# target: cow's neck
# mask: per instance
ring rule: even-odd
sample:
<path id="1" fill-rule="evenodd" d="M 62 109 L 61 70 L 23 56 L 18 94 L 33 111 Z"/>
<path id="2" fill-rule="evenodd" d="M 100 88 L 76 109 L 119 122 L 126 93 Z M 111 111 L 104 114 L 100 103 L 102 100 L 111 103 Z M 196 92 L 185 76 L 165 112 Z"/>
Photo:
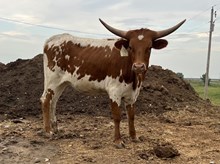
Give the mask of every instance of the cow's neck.
<path id="1" fill-rule="evenodd" d="M 141 87 L 141 86 L 143 82 L 145 77 L 145 73 L 139 74 L 134 73 L 133 84 L 133 88 L 134 90 Z"/>

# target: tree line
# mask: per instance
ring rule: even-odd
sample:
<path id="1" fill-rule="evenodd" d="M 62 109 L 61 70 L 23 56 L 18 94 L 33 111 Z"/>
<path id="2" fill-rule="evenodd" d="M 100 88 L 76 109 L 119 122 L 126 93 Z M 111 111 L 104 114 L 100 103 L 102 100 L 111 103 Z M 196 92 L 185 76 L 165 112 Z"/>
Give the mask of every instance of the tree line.
<path id="1" fill-rule="evenodd" d="M 206 74 L 202 74 L 202 76 L 200 78 L 202 81 L 205 86 L 205 84 Z M 177 72 L 179 73 L 176 73 L 179 78 L 184 79 L 184 77 L 183 73 Z M 208 85 L 210 85 L 210 83 L 211 79 L 209 77 L 208 81 Z"/>

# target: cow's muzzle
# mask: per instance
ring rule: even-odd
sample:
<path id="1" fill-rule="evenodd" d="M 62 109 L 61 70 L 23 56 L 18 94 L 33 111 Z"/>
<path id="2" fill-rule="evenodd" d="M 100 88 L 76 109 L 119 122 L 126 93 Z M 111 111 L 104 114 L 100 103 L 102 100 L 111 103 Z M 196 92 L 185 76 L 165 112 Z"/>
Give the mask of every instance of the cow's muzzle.
<path id="1" fill-rule="evenodd" d="M 132 66 L 132 70 L 136 73 L 142 73 L 146 72 L 146 65 L 143 63 L 134 63 Z"/>

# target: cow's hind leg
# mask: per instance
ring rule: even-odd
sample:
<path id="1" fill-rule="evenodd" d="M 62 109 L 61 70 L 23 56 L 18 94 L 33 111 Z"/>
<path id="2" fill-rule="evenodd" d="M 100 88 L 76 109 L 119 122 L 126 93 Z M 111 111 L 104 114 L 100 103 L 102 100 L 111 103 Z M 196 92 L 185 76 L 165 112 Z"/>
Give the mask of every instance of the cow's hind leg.
<path id="1" fill-rule="evenodd" d="M 56 112 L 56 104 L 59 98 L 66 86 L 67 85 L 63 84 L 56 87 L 53 87 L 45 89 L 43 94 L 41 98 L 42 108 L 43 116 L 44 128 L 47 133 L 54 134 L 58 132 L 56 116 L 55 114 Z"/>
<path id="2" fill-rule="evenodd" d="M 54 91 L 51 89 L 46 89 L 41 97 L 41 102 L 42 108 L 43 118 L 44 128 L 47 133 L 50 133 L 51 131 L 50 119 L 51 101 L 54 94 Z"/>

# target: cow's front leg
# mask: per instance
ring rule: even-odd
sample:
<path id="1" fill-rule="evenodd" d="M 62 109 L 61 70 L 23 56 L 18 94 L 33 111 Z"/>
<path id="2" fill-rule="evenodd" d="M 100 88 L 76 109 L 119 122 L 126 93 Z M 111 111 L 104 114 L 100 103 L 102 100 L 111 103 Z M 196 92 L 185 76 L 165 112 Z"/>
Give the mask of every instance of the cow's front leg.
<path id="1" fill-rule="evenodd" d="M 119 106 L 116 102 L 111 102 L 111 106 L 112 114 L 114 121 L 114 126 L 115 130 L 114 135 L 114 142 L 117 148 L 123 148 L 124 146 L 124 144 L 121 138 L 120 129 L 121 114 L 121 110 Z"/>
<path id="2" fill-rule="evenodd" d="M 134 124 L 135 110 L 133 106 L 134 105 L 128 105 L 126 106 L 128 118 L 129 130 L 129 134 L 132 141 L 136 142 L 137 140 L 136 136 L 136 132 Z"/>

